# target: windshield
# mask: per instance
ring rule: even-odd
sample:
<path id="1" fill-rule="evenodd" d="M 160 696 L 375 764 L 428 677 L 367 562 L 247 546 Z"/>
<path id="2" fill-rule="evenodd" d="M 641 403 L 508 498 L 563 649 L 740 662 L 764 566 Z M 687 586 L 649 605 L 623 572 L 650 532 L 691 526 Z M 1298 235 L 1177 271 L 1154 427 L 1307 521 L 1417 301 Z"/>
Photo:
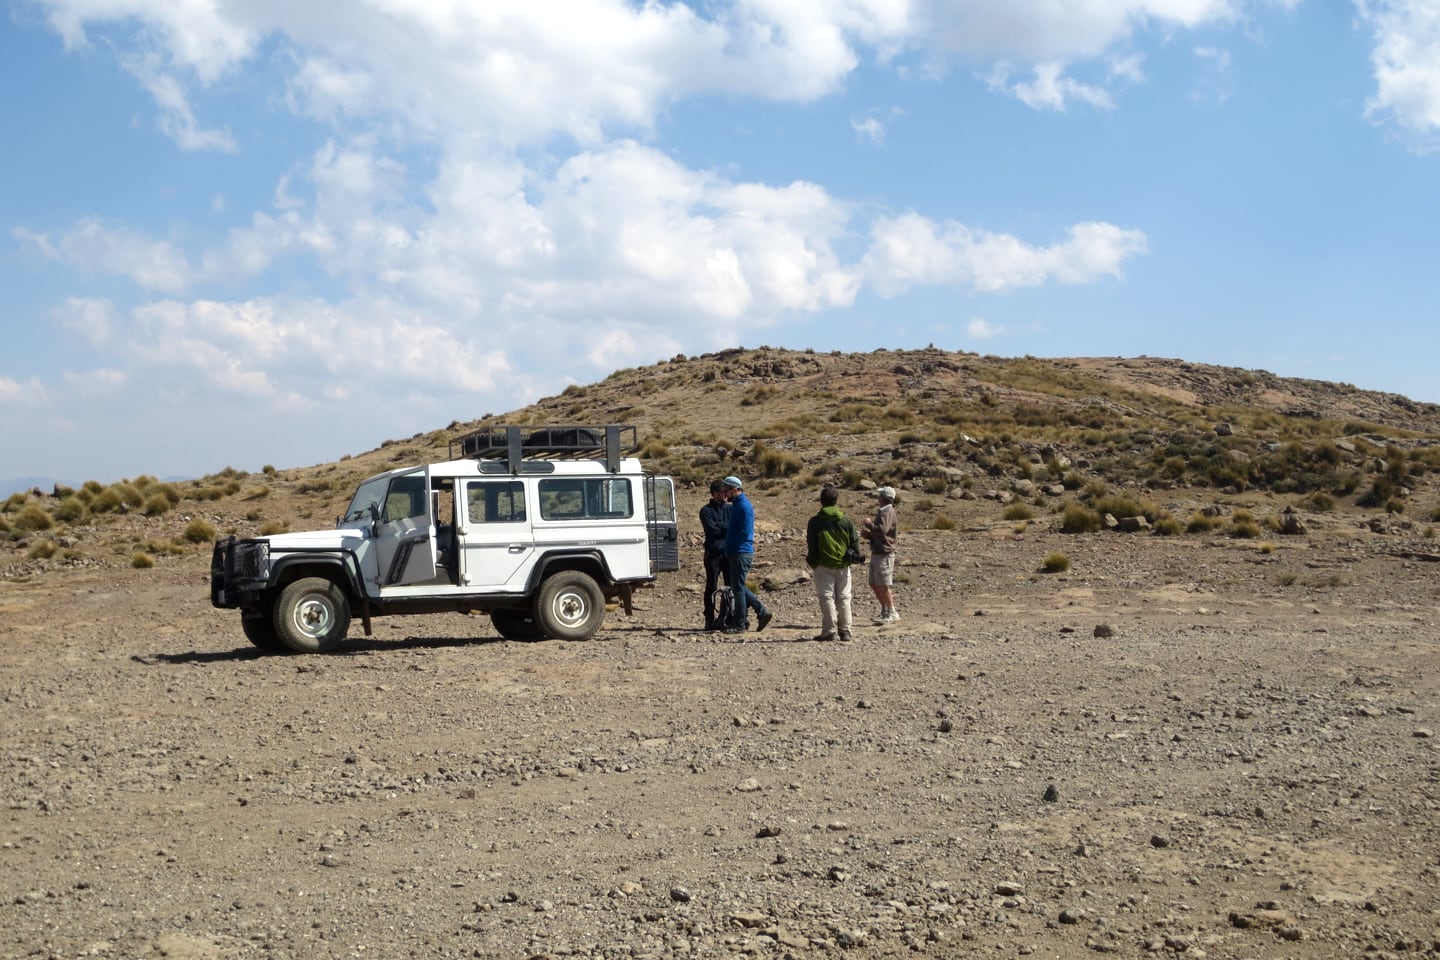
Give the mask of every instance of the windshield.
<path id="1" fill-rule="evenodd" d="M 381 476 L 366 481 L 360 485 L 349 506 L 340 521 L 340 526 L 344 526 L 378 517 L 381 505 L 384 501 L 390 478 L 386 476 Z"/>

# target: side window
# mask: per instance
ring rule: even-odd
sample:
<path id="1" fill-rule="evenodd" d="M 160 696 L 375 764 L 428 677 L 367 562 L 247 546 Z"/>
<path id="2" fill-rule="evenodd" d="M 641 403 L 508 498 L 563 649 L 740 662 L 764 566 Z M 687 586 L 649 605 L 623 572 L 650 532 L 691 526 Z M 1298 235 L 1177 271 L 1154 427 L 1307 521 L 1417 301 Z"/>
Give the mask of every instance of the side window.
<path id="1" fill-rule="evenodd" d="M 522 481 L 486 481 L 470 484 L 467 488 L 468 518 L 471 523 L 489 523 L 522 522 L 526 520 L 524 485 Z"/>
<path id="2" fill-rule="evenodd" d="M 541 517 L 546 520 L 596 519 L 612 519 L 627 518 L 634 515 L 630 481 L 626 478 L 555 478 L 540 480 L 539 485 Z"/>
<path id="3" fill-rule="evenodd" d="M 386 496 L 382 518 L 385 523 L 402 519 L 427 515 L 425 480 L 424 474 L 411 474 L 398 477 L 392 480 Z"/>

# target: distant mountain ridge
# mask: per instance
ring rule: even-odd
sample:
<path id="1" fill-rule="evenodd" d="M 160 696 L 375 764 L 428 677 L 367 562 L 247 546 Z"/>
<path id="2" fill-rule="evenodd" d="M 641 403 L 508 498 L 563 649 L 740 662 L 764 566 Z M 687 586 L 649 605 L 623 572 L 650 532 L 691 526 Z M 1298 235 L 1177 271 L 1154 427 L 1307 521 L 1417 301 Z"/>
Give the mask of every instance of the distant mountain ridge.
<path id="1" fill-rule="evenodd" d="M 52 477 L 33 476 L 16 478 L 5 480 L 0 480 L 0 498 L 6 498 L 16 493 L 29 491 L 37 488 L 46 493 L 50 492 L 58 482 Z"/>

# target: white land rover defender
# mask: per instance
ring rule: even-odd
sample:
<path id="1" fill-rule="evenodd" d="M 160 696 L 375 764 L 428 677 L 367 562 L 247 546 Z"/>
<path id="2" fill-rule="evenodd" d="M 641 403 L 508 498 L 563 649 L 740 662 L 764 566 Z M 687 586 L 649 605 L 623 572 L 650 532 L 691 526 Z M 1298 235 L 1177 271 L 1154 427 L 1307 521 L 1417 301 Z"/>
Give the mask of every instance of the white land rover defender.
<path id="1" fill-rule="evenodd" d="M 482 430 L 452 441 L 447 462 L 387 471 L 362 482 L 334 530 L 217 541 L 211 560 L 211 602 L 215 607 L 240 609 L 243 632 L 254 645 L 266 651 L 323 652 L 344 639 L 352 616 L 358 615 L 368 636 L 375 616 L 445 612 L 486 612 L 501 635 L 513 639 L 589 639 L 599 630 L 608 604 L 619 604 L 630 614 L 633 591 L 662 572 L 680 569 L 673 480 L 645 472 L 636 458 L 636 427 L 611 425 L 602 428 L 510 426 Z"/>

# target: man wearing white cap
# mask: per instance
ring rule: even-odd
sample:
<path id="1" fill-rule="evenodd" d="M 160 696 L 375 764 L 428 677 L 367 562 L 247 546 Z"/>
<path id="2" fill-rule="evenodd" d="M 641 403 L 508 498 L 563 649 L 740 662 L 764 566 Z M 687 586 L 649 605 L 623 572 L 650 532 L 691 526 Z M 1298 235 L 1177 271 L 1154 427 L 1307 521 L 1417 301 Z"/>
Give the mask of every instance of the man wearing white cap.
<path id="1" fill-rule="evenodd" d="M 898 533 L 898 519 L 894 504 L 896 493 L 892 487 L 882 486 L 875 491 L 877 510 L 873 518 L 867 518 L 862 523 L 862 534 L 867 537 L 871 548 L 871 557 L 869 569 L 869 583 L 881 607 L 880 613 L 871 620 L 881 625 L 896 622 L 901 618 L 895 608 L 893 589 L 896 541 Z"/>

